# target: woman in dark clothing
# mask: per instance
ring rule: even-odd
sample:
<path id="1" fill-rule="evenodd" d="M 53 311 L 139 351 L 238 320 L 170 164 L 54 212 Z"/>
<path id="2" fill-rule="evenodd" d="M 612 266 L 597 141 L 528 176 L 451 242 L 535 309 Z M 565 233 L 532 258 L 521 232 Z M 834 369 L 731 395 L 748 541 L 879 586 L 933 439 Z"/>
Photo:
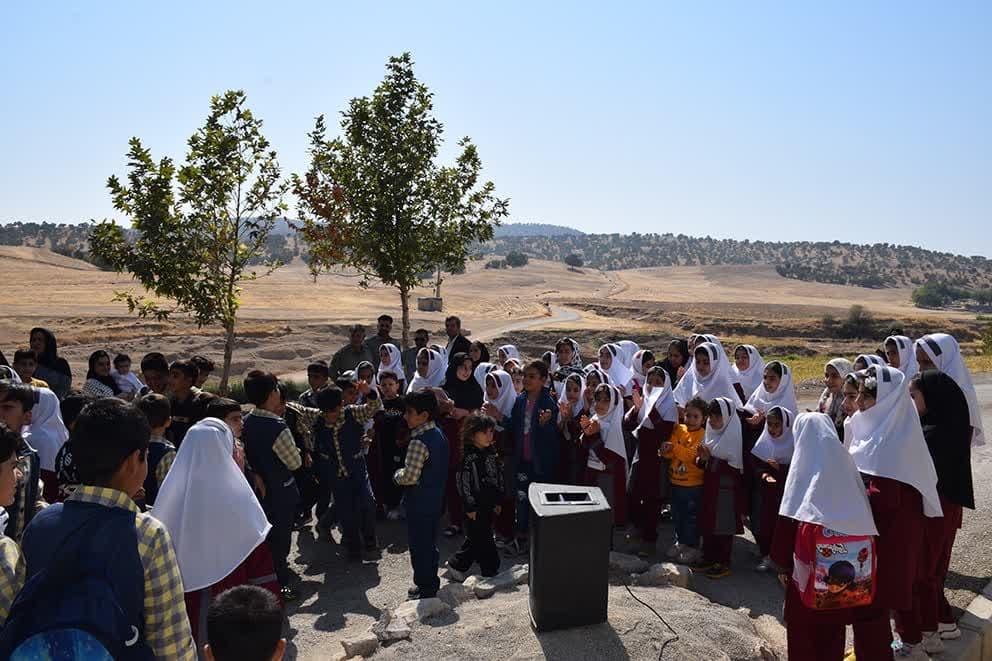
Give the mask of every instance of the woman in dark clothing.
<path id="1" fill-rule="evenodd" d="M 460 534 L 463 514 L 462 502 L 457 490 L 455 476 L 463 455 L 460 439 L 462 423 L 467 416 L 481 407 L 483 403 L 483 390 L 474 376 L 473 362 L 467 353 L 461 352 L 454 355 L 449 363 L 442 388 L 450 400 L 450 408 L 441 420 L 441 428 L 448 440 L 449 448 L 448 478 L 446 486 L 446 497 L 450 522 L 448 527 L 444 532 L 445 536 L 451 537 Z"/>
<path id="2" fill-rule="evenodd" d="M 61 400 L 71 390 L 72 378 L 70 366 L 66 360 L 58 356 L 58 346 L 54 334 L 46 328 L 36 327 L 31 330 L 29 335 L 30 349 L 36 354 L 38 366 L 35 374 L 36 378 L 46 381 Z"/>
<path id="3" fill-rule="evenodd" d="M 689 359 L 689 346 L 687 341 L 683 339 L 674 339 L 669 342 L 667 356 L 659 365 L 668 373 L 670 383 L 673 389 L 681 377 L 680 370 L 684 370 Z"/>
<path id="4" fill-rule="evenodd" d="M 97 397 L 113 397 L 119 395 L 121 391 L 115 380 L 110 374 L 110 356 L 105 350 L 97 350 L 89 357 L 87 373 L 83 391 Z"/>

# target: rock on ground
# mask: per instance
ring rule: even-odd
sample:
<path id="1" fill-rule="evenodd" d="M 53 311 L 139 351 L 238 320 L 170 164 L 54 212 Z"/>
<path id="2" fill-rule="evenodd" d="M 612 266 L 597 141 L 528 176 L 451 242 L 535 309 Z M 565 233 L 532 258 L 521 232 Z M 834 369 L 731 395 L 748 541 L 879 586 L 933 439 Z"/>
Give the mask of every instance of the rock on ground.
<path id="1" fill-rule="evenodd" d="M 407 601 L 402 604 L 393 611 L 392 616 L 393 620 L 399 620 L 409 624 L 416 622 L 421 622 L 427 619 L 447 614 L 451 611 L 451 607 L 440 599 L 436 597 L 424 599 Z"/>
<path id="2" fill-rule="evenodd" d="M 371 655 L 375 652 L 379 645 L 379 640 L 375 633 L 370 631 L 358 636 L 340 641 L 347 657 L 366 657 Z"/>
<path id="3" fill-rule="evenodd" d="M 529 578 L 529 568 L 527 564 L 515 565 L 493 577 L 484 577 L 472 582 L 466 581 L 467 584 L 474 589 L 476 596 L 480 599 L 485 599 L 491 596 L 498 590 L 505 590 L 528 582 Z"/>
<path id="4" fill-rule="evenodd" d="M 645 572 L 649 569 L 649 563 L 642 559 L 634 555 L 611 551 L 609 555 L 609 563 L 611 569 L 627 574 L 637 574 Z"/>
<path id="5" fill-rule="evenodd" d="M 687 588 L 689 584 L 690 574 L 689 568 L 684 565 L 678 565 L 666 562 L 653 565 L 644 573 L 637 575 L 633 578 L 633 584 L 640 586 L 657 586 L 669 584 L 683 588 Z"/>
<path id="6" fill-rule="evenodd" d="M 411 638 L 379 649 L 374 660 L 440 659 L 453 661 L 472 658 L 503 659 L 515 661 L 609 661 L 615 659 L 629 659 L 633 661 L 656 661 L 663 645 L 665 660 L 775 661 L 786 657 L 761 636 L 746 612 L 717 605 L 693 592 L 673 586 L 632 588 L 632 593 L 656 610 L 677 633 L 678 638 L 645 606 L 633 598 L 624 586 L 610 586 L 609 617 L 606 623 L 589 627 L 538 634 L 531 628 L 528 608 L 529 590 L 524 584 L 517 590 L 497 593 L 491 600 L 465 602 L 455 612 L 457 618 L 442 626 L 423 625 L 417 628 Z"/>

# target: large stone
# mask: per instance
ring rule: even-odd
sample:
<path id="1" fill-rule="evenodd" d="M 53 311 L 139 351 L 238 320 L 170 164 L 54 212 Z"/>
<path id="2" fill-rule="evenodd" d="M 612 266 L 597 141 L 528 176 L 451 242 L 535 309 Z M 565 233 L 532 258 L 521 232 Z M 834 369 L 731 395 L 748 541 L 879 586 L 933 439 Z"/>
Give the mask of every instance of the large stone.
<path id="1" fill-rule="evenodd" d="M 628 574 L 639 574 L 648 570 L 650 566 L 648 562 L 636 556 L 617 552 L 610 552 L 609 557 L 610 568 Z"/>
<path id="2" fill-rule="evenodd" d="M 447 584 L 440 588 L 438 593 L 438 597 L 453 608 L 465 602 L 477 598 L 474 589 L 475 585 L 467 586 L 462 583 L 453 582 Z"/>
<path id="3" fill-rule="evenodd" d="M 498 590 L 504 590 L 527 582 L 529 578 L 529 567 L 526 563 L 521 565 L 515 565 L 493 577 L 485 577 L 473 583 L 474 590 L 476 595 L 479 599 L 485 599 L 492 596 Z"/>
<path id="4" fill-rule="evenodd" d="M 376 635 L 370 631 L 363 634 L 341 641 L 341 644 L 348 658 L 355 657 L 365 657 L 370 656 L 375 653 L 379 646 L 379 640 Z"/>
<path id="5" fill-rule="evenodd" d="M 393 620 L 400 620 L 409 625 L 415 622 L 421 622 L 426 619 L 446 614 L 451 611 L 451 607 L 440 599 L 436 597 L 417 600 L 412 600 L 405 602 L 395 609 L 392 615 Z"/>
<path id="6" fill-rule="evenodd" d="M 645 572 L 633 577 L 633 585 L 647 586 L 674 585 L 683 588 L 688 588 L 690 577 L 690 572 L 688 567 L 684 565 L 678 565 L 666 562 L 653 565 Z"/>
<path id="7" fill-rule="evenodd" d="M 385 609 L 382 613 L 377 623 L 372 626 L 370 631 L 375 634 L 381 643 L 387 643 L 399 640 L 408 639 L 411 633 L 410 626 L 401 619 L 394 619 L 389 611 Z"/>

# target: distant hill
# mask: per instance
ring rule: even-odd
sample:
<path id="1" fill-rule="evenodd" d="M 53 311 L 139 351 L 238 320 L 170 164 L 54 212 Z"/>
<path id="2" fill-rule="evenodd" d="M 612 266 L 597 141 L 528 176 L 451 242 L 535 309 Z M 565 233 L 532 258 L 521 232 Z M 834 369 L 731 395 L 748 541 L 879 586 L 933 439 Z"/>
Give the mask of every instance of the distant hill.
<path id="1" fill-rule="evenodd" d="M 498 226 L 495 230 L 494 234 L 496 239 L 515 237 L 577 236 L 581 236 L 585 233 L 569 227 L 556 225 L 535 223 L 508 223 Z"/>

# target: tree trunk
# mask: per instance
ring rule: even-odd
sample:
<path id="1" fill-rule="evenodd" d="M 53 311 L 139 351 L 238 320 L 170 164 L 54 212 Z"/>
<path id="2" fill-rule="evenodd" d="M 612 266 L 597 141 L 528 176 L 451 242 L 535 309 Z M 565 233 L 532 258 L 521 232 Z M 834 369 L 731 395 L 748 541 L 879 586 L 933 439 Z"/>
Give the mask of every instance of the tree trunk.
<path id="1" fill-rule="evenodd" d="M 226 397 L 229 392 L 229 381 L 235 338 L 235 320 L 224 321 L 225 336 L 225 340 L 223 366 L 221 380 L 219 387 L 219 395 Z"/>
<path id="2" fill-rule="evenodd" d="M 435 298 L 441 298 L 442 271 L 440 263 L 437 267 L 437 271 L 435 283 Z"/>
<path id="3" fill-rule="evenodd" d="M 399 291 L 401 300 L 402 318 L 402 326 L 401 345 L 404 350 L 410 347 L 409 339 L 410 327 L 409 304 L 409 290 L 405 287 L 399 287 Z"/>

